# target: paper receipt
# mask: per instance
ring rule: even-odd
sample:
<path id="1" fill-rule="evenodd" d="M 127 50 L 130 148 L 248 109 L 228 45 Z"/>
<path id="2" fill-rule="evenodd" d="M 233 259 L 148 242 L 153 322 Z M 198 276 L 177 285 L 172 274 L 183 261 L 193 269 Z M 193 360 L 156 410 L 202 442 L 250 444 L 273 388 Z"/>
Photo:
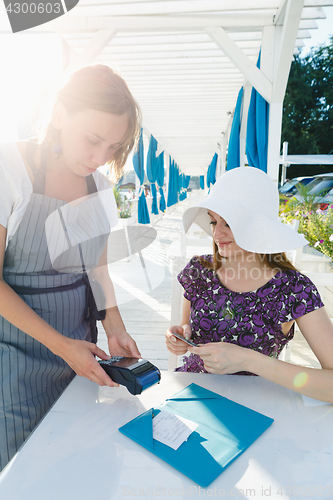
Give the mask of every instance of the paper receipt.
<path id="1" fill-rule="evenodd" d="M 153 418 L 153 439 L 157 440 L 170 447 L 177 450 L 183 442 L 185 442 L 189 436 L 198 426 L 198 424 L 182 417 L 173 414 L 163 410 Z"/>

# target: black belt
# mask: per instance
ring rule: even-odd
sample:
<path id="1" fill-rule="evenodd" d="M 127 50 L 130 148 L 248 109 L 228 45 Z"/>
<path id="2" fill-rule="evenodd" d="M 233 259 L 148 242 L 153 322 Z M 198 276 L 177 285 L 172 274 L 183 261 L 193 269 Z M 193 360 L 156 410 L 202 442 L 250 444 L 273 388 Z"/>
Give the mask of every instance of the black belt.
<path id="1" fill-rule="evenodd" d="M 106 310 L 98 310 L 89 280 L 89 279 L 86 273 L 84 273 L 82 278 L 73 283 L 56 287 L 40 288 L 30 287 L 15 285 L 9 285 L 15 292 L 21 295 L 32 295 L 50 293 L 62 292 L 75 289 L 81 286 L 86 285 L 86 296 L 85 315 L 85 319 L 89 322 L 105 319 Z M 103 291 L 100 286 L 95 280 L 94 282 L 98 287 L 99 294 Z"/>
<path id="2" fill-rule="evenodd" d="M 61 292 L 74 289 L 87 284 L 86 280 L 80 279 L 73 283 L 56 287 L 41 288 L 21 286 L 19 285 L 9 285 L 15 292 L 21 295 L 31 295 L 49 293 Z"/>

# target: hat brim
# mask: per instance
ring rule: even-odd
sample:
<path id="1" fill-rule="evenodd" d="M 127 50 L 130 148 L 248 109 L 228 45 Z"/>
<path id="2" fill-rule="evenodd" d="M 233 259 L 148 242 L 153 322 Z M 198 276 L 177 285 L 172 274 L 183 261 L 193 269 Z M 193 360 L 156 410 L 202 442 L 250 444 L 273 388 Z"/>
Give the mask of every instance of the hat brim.
<path id="1" fill-rule="evenodd" d="M 183 227 L 185 234 L 194 222 L 208 234 L 212 234 L 211 229 L 210 218 L 207 212 L 210 210 L 221 216 L 229 225 L 238 246 L 247 251 L 257 253 L 268 254 L 279 253 L 294 250 L 309 243 L 304 236 L 295 231 L 289 226 L 281 221 L 263 213 L 259 222 L 256 214 L 252 210 L 233 200 L 223 199 L 213 196 L 209 196 L 206 200 L 187 209 L 183 215 Z"/>

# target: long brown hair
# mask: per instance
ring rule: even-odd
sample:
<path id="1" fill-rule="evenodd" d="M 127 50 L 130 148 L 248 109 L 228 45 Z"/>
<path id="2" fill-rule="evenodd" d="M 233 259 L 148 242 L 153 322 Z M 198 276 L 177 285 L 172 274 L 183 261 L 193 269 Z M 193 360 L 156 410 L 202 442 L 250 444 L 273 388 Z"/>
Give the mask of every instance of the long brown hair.
<path id="1" fill-rule="evenodd" d="M 118 115 L 127 115 L 129 123 L 125 139 L 121 145 L 116 151 L 112 159 L 106 163 L 110 166 L 111 178 L 115 181 L 121 177 L 128 156 L 135 144 L 138 137 L 141 126 L 141 114 L 139 106 L 133 97 L 126 83 L 121 76 L 117 75 L 109 66 L 100 64 L 83 67 L 72 74 L 62 87 L 58 90 L 53 100 L 52 109 L 57 101 L 62 102 L 70 116 L 81 111 L 88 109 L 92 109 Z M 49 111 L 49 116 L 39 128 L 39 144 L 53 144 L 59 142 L 57 131 L 52 124 Z"/>
<path id="2" fill-rule="evenodd" d="M 271 254 L 258 254 L 261 262 L 269 267 L 273 269 L 286 270 L 297 270 L 293 265 L 284 252 L 279 253 Z M 198 256 L 199 260 L 203 266 L 216 272 L 222 267 L 223 259 L 218 252 L 218 248 L 217 244 L 213 241 L 213 260 L 211 261 Z"/>

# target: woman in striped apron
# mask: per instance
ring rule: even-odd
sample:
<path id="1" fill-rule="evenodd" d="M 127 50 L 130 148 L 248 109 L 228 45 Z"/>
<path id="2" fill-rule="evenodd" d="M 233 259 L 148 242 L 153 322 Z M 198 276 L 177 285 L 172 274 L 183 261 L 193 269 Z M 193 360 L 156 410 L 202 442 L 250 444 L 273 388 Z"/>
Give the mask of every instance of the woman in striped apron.
<path id="1" fill-rule="evenodd" d="M 96 168 L 109 162 L 116 177 L 120 177 L 129 152 L 133 147 L 138 128 L 140 112 L 124 81 L 107 66 L 97 65 L 81 69 L 73 74 L 57 95 L 50 120 L 41 139 L 36 143 L 25 142 L 0 146 L 0 183 L 1 187 L 0 208 L 0 471 L 5 466 L 44 415 L 76 374 L 83 376 L 101 385 L 115 386 L 94 357 L 108 359 L 109 355 L 96 346 L 96 322 L 91 311 L 91 291 L 86 271 L 93 269 L 96 278 L 102 286 L 107 301 L 102 323 L 108 338 L 110 352 L 114 355 L 141 357 L 136 345 L 127 332 L 115 303 L 110 303 L 113 293 L 112 283 L 106 271 L 106 241 L 110 228 L 116 224 L 117 214 L 114 198 L 107 205 L 98 201 L 98 195 L 112 192 L 109 182 Z M 59 242 L 63 234 L 75 243 L 56 259 L 52 241 Z M 91 198 L 97 195 L 97 202 L 91 203 Z M 52 224 L 57 218 L 62 224 Z"/>

